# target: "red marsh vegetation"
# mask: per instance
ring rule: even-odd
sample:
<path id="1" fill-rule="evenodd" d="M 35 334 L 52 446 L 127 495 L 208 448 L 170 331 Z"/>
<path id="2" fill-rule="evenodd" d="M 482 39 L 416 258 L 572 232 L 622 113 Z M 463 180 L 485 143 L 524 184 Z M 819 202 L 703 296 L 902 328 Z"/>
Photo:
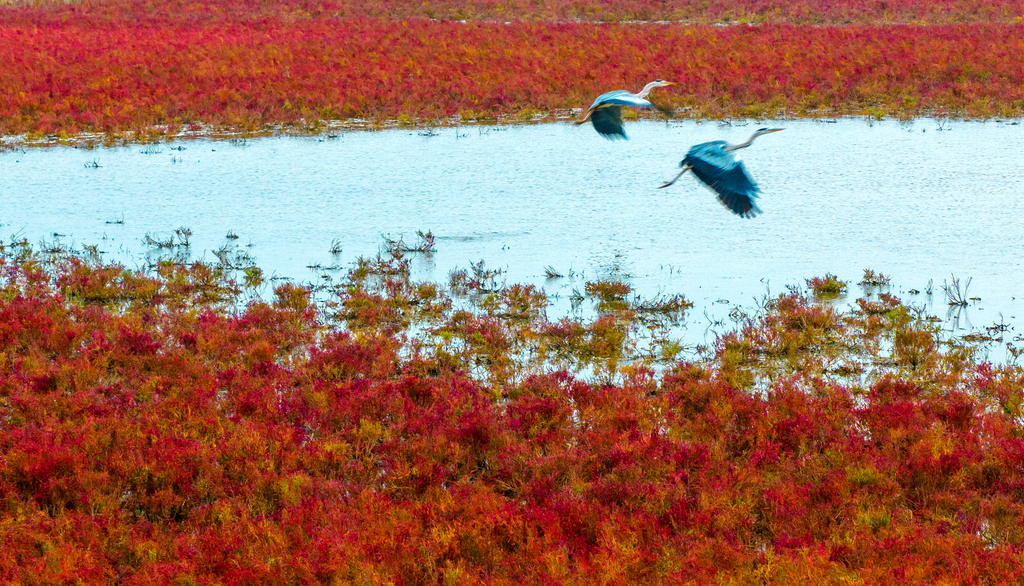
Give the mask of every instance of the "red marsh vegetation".
<path id="1" fill-rule="evenodd" d="M 909 24 L 1019 23 L 1024 19 L 1024 10 L 1016 0 L 607 0 L 392 0 L 201 0 L 185 2 L 162 0 L 79 0 L 72 2 L 57 2 L 53 0 L 3 0 L 0 4 L 39 14 L 78 17 L 88 15 L 113 20 L 137 22 L 141 19 L 192 21 L 246 21 L 280 18 L 293 21 L 321 18 L 367 17 L 388 20 L 412 19 L 563 22 L 680 22 L 684 24 L 717 24 L 786 23 L 802 25 L 872 24 L 877 25 Z"/>
<path id="2" fill-rule="evenodd" d="M 680 84 L 654 97 L 683 117 L 702 118 L 860 115 L 891 116 L 1020 117 L 1024 111 L 1024 25 L 1005 22 L 983 24 L 806 26 L 787 24 L 730 27 L 578 22 L 462 22 L 332 15 L 326 4 L 255 4 L 247 14 L 240 3 L 185 4 L 97 2 L 72 5 L 0 8 L 0 134 L 72 135 L 86 130 L 113 134 L 161 127 L 170 134 L 194 125 L 250 131 L 268 130 L 279 124 L 315 130 L 325 121 L 440 122 L 449 120 L 528 119 L 587 106 L 596 95 L 613 88 L 637 89 L 653 78 L 672 79 Z M 334 12 L 374 13 L 357 5 Z"/>
<path id="3" fill-rule="evenodd" d="M 547 321 L 545 293 L 529 285 L 497 286 L 482 265 L 453 273 L 450 284 L 411 281 L 402 251 L 361 261 L 329 292 L 279 282 L 271 291 L 253 266 L 241 273 L 224 264 L 164 262 L 143 273 L 85 256 L 36 254 L 20 243 L 3 248 L 0 279 L 0 579 L 8 583 L 233 584 L 362 583 L 409 584 L 1014 583 L 1024 580 L 1024 369 L 981 362 L 972 344 L 942 339 L 928 320 L 893 296 L 880 294 L 844 314 L 797 291 L 769 299 L 697 360 L 678 361 L 679 345 L 659 336 L 637 345 L 642 333 L 662 330 L 690 307 L 680 296 L 665 302 L 637 299 L 626 283 L 592 282 L 585 289 L 599 316 Z"/>

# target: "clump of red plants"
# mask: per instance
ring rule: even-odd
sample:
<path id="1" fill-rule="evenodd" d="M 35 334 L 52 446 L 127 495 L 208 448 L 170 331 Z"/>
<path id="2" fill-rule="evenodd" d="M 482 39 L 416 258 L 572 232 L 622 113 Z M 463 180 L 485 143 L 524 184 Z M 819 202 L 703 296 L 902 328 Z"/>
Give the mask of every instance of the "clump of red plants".
<path id="1" fill-rule="evenodd" d="M 814 277 L 806 281 L 808 286 L 816 297 L 826 299 L 835 298 L 845 293 L 848 284 L 837 277 L 829 273 L 822 277 Z"/>
<path id="2" fill-rule="evenodd" d="M 980 361 L 970 345 L 950 346 L 926 320 L 892 296 L 844 313 L 794 291 L 768 300 L 701 358 L 680 362 L 635 350 L 650 313 L 620 294 L 592 318 L 546 319 L 546 294 L 531 285 L 506 285 L 455 294 L 442 284 L 413 281 L 401 249 L 360 261 L 344 281 L 314 295 L 309 288 L 285 282 L 261 294 L 223 263 L 166 261 L 143 273 L 87 255 L 34 253 L 23 243 L 0 247 L 0 576 L 5 583 L 234 584 L 354 583 L 397 584 L 908 583 L 1015 583 L 1024 579 L 1024 371 Z"/>

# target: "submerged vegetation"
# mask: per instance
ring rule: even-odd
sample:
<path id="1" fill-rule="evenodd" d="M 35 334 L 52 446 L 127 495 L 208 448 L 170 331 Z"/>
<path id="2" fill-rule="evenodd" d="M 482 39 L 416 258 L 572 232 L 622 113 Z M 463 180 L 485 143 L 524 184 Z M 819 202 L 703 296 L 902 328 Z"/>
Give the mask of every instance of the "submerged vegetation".
<path id="1" fill-rule="evenodd" d="M 594 306 L 594 317 L 549 318 L 544 290 L 501 282 L 481 261 L 447 285 L 410 279 L 407 252 L 398 246 L 358 262 L 340 282 L 313 287 L 248 278 L 255 266 L 166 260 L 142 272 L 71 251 L 34 252 L 24 241 L 0 245 L 0 575 L 6 583 L 237 583 L 785 583 L 1013 583 L 1024 579 L 1024 368 L 984 362 L 972 343 L 944 338 L 922 313 L 884 292 L 844 313 L 797 290 L 769 298 L 706 349 L 680 349 L 668 327 L 690 307 L 682 296 L 643 302 L 621 281 L 591 281 L 580 295 Z"/>

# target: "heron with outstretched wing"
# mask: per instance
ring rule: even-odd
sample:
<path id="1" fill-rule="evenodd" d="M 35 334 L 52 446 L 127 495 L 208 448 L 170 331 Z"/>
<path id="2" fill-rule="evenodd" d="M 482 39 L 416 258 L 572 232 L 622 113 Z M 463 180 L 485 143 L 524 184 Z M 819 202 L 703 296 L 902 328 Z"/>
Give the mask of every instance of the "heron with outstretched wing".
<path id="1" fill-rule="evenodd" d="M 671 115 L 671 111 L 656 105 L 645 98 L 655 88 L 676 85 L 672 82 L 658 79 L 649 83 L 639 92 L 635 94 L 625 90 L 614 90 L 598 96 L 587 111 L 583 119 L 576 122 L 578 126 L 590 120 L 597 132 L 608 139 L 627 138 L 623 129 L 622 106 L 642 108 L 655 108 L 667 115 Z"/>
<path id="2" fill-rule="evenodd" d="M 734 153 L 735 150 L 748 147 L 757 137 L 782 130 L 781 128 L 759 128 L 747 141 L 737 144 L 729 144 L 724 141 L 714 141 L 696 145 L 691 148 L 680 163 L 681 172 L 673 179 L 659 187 L 664 188 L 674 184 L 686 171 L 692 171 L 697 178 L 715 192 L 722 203 L 734 213 L 745 218 L 752 218 L 760 212 L 754 201 L 758 196 L 760 190 L 748 174 L 744 165 Z"/>

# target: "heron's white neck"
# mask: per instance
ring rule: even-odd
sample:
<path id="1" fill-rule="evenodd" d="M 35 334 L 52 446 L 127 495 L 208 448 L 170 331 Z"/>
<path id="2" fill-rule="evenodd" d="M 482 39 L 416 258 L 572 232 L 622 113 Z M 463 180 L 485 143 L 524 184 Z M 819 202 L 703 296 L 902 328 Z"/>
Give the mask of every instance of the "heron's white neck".
<path id="1" fill-rule="evenodd" d="M 731 151 L 747 147 L 751 145 L 755 138 L 761 135 L 756 131 L 747 141 L 740 143 L 726 146 L 724 149 L 726 151 Z"/>
<path id="2" fill-rule="evenodd" d="M 646 98 L 650 91 L 656 87 L 660 87 L 657 81 L 654 81 L 647 84 L 641 91 L 636 94 L 637 97 L 642 98 Z"/>

